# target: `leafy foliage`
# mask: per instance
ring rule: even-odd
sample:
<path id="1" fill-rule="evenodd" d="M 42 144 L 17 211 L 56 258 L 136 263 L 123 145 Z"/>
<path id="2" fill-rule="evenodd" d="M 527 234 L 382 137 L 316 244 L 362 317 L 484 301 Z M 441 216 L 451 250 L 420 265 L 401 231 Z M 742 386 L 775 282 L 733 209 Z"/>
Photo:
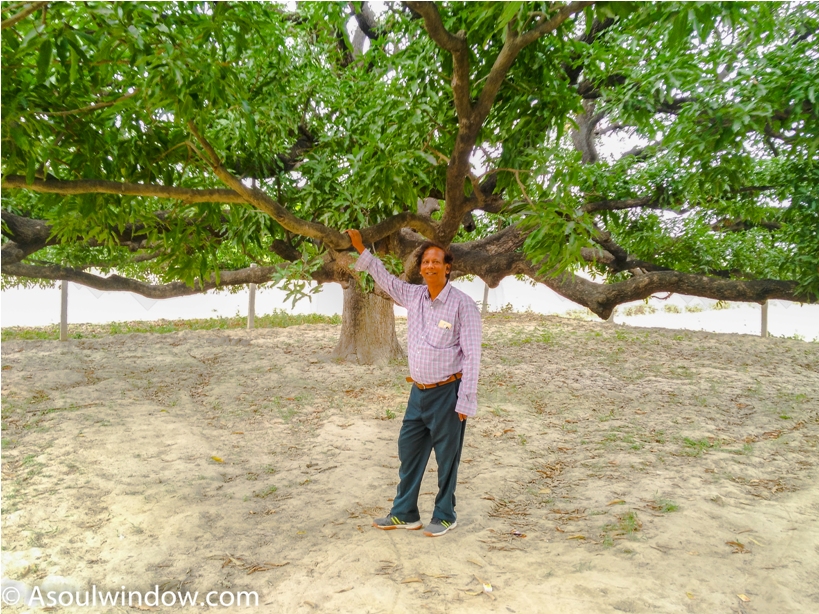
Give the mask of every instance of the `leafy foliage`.
<path id="1" fill-rule="evenodd" d="M 819 296 L 819 275 L 816 80 L 818 12 L 816 3 L 666 3 L 598 2 L 522 48 L 505 74 L 478 133 L 464 190 L 467 197 L 492 178 L 492 195 L 505 205 L 477 216 L 475 232 L 457 231 L 455 243 L 490 237 L 514 224 L 527 233 L 522 249 L 544 274 L 555 275 L 589 266 L 589 249 L 601 249 L 604 235 L 630 255 L 655 267 L 738 279 L 773 278 L 797 281 L 801 295 Z M 266 2 L 56 3 L 2 31 L 2 172 L 27 179 L 95 180 L 198 189 L 223 188 L 188 125 L 198 126 L 228 171 L 261 190 L 299 219 L 334 229 L 371 226 L 416 207 L 417 201 L 434 194 L 451 204 L 446 175 L 463 132 L 453 85 L 456 57 L 433 40 L 429 23 L 402 5 L 387 5 L 365 52 L 353 44 L 350 9 L 362 10 L 359 3 L 299 3 L 296 12 Z M 46 194 L 17 189 L 4 191 L 4 211 L 51 224 L 51 238 L 28 261 L 111 271 L 139 280 L 194 283 L 225 271 L 283 262 L 282 243 L 300 254 L 271 281 L 285 283 L 293 300 L 309 295 L 306 285 L 329 259 L 325 242 L 300 236 L 248 203 L 202 202 L 118 193 Z M 455 3 L 438 6 L 442 26 L 467 41 L 470 105 L 478 103 L 508 42 L 558 15 L 562 6 L 544 2 Z M 614 284 L 629 276 L 628 267 L 593 261 L 590 265 Z"/>

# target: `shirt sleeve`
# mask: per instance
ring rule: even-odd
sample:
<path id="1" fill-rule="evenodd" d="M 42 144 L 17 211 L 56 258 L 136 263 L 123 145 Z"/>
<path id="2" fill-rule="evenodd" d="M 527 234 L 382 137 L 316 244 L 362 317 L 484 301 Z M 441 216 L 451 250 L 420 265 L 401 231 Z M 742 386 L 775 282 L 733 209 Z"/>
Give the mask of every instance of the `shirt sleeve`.
<path id="1" fill-rule="evenodd" d="M 464 358 L 462 370 L 463 374 L 459 390 L 456 412 L 472 417 L 477 414 L 477 396 L 478 378 L 480 366 L 482 333 L 480 314 L 475 303 L 463 301 L 460 307 L 460 345 Z"/>
<path id="2" fill-rule="evenodd" d="M 365 271 L 371 275 L 377 284 L 401 306 L 406 307 L 410 302 L 412 291 L 418 287 L 401 280 L 387 271 L 380 259 L 375 256 L 366 248 L 360 255 L 354 269 L 358 271 Z"/>

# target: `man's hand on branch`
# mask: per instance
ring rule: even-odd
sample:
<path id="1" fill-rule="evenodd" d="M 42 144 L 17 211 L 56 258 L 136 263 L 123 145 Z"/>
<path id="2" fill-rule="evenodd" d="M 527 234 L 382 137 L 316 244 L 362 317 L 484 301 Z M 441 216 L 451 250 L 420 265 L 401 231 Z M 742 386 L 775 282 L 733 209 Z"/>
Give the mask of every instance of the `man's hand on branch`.
<path id="1" fill-rule="evenodd" d="M 363 243 L 361 234 L 358 230 L 354 229 L 349 229 L 344 231 L 350 238 L 353 246 L 357 251 L 360 255 L 364 250 L 365 248 Z"/>

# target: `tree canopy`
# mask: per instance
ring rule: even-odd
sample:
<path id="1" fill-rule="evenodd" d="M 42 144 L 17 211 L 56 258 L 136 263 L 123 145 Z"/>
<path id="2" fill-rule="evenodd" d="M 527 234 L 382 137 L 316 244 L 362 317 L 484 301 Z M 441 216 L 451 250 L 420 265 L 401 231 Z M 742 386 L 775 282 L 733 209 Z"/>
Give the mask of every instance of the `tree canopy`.
<path id="1" fill-rule="evenodd" d="M 819 8 L 816 3 L 456 2 L 387 3 L 379 15 L 366 3 L 298 3 L 297 8 L 254 2 L 35 3 L 4 4 L 2 27 L 2 271 L 5 283 L 65 279 L 105 290 L 128 290 L 159 298 L 252 282 L 351 281 L 350 241 L 340 230 L 355 226 L 395 270 L 414 280 L 411 253 L 427 237 L 451 246 L 456 258 L 455 275 L 477 275 L 493 287 L 507 275 L 526 275 L 606 318 L 616 305 L 664 291 L 727 300 L 762 301 L 773 298 L 812 302 L 819 298 L 819 124 L 816 111 Z M 576 274 L 584 267 L 597 273 L 595 282 Z"/>

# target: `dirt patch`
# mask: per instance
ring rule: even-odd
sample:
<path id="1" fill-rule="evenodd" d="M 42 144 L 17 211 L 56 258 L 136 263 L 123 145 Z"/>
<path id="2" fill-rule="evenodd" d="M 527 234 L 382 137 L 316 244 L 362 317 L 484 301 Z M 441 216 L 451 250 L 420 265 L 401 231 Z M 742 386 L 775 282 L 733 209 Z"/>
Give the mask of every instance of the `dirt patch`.
<path id="1" fill-rule="evenodd" d="M 811 612 L 819 610 L 819 475 L 819 345 L 792 340 L 633 328 L 559 318 L 509 315 L 486 319 L 479 416 L 469 421 L 458 486 L 458 528 L 440 540 L 405 531 L 380 532 L 370 527 L 370 518 L 387 512 L 397 481 L 397 436 L 408 392 L 405 364 L 371 367 L 340 364 L 328 359 L 340 328 L 324 325 L 246 331 L 191 331 L 162 335 L 136 334 L 67 342 L 15 341 L 2 344 L 3 446 L 2 472 L 3 572 L 5 585 L 138 590 L 257 591 L 260 610 L 290 612 Z M 421 491 L 422 514 L 431 513 L 436 486 L 434 458 Z"/>

